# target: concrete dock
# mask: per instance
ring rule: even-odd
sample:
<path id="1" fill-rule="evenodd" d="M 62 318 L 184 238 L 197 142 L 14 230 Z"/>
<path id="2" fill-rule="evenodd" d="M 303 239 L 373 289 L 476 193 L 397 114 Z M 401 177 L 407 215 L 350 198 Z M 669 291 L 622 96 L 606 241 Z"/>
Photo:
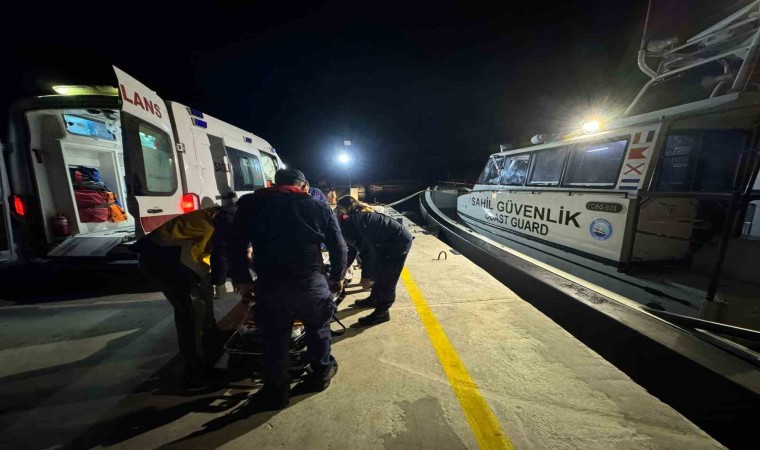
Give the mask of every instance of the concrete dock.
<path id="1" fill-rule="evenodd" d="M 117 307 L 121 301 L 149 309 L 149 321 L 135 319 L 133 309 L 118 314 L 128 330 L 89 340 L 42 344 L 25 348 L 23 342 L 0 352 L 3 362 L 18 360 L 3 374 L 4 394 L 23 395 L 22 389 L 47 395 L 34 405 L 14 407 L 0 415 L 4 448 L 226 448 L 298 448 L 457 449 L 462 448 L 573 449 L 684 449 L 723 448 L 718 442 L 652 395 L 472 262 L 417 226 L 410 226 L 416 238 L 400 283 L 391 322 L 368 328 L 351 327 L 368 311 L 350 308 L 353 301 L 368 295 L 353 285 L 338 314 L 350 328 L 334 341 L 334 353 L 341 367 L 330 388 L 319 394 L 294 393 L 290 407 L 278 412 L 261 412 L 249 398 L 258 386 L 248 378 L 232 380 L 214 391 L 192 395 L 176 389 L 177 356 L 170 310 L 158 294 L 133 294 L 121 300 L 76 301 L 46 307 L 59 312 Z M 101 355 L 80 371 L 56 372 L 56 357 L 64 364 Z M 238 307 L 234 293 L 217 304 L 219 318 Z M 16 314 L 31 316 L 37 307 L 5 306 L 4 321 Z M 42 388 L 46 383 L 58 383 L 50 394 Z M 93 319 L 92 328 L 103 327 L 103 319 Z M 31 350 L 36 361 L 23 362 Z M 67 344 L 67 352 L 52 347 Z M 101 356 L 108 346 L 112 353 Z"/>

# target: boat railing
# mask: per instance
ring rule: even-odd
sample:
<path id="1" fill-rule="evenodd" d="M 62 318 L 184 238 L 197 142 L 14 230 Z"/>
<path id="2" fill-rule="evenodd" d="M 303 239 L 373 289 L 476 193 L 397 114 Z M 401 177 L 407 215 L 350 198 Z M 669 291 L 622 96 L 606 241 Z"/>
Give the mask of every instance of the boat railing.
<path id="1" fill-rule="evenodd" d="M 439 181 L 433 184 L 437 189 L 444 189 L 451 188 L 449 189 L 459 188 L 463 188 L 470 189 L 474 188 L 475 184 L 467 182 L 445 181 Z"/>
<path id="2" fill-rule="evenodd" d="M 710 95 L 710 99 L 722 92 L 740 92 L 746 90 L 760 50 L 760 1 L 755 1 L 750 4 L 698 34 L 687 40 L 684 44 L 677 46 L 678 38 L 672 38 L 659 41 L 647 42 L 646 25 L 641 47 L 638 53 L 638 66 L 650 79 L 627 108 L 624 115 L 628 116 L 651 86 L 680 73 L 708 63 L 716 61 L 723 65 L 723 74 L 715 77 L 715 86 Z M 655 66 L 649 66 L 647 59 L 658 61 Z M 742 60 L 740 64 L 731 64 L 734 59 Z"/>
<path id="3" fill-rule="evenodd" d="M 647 312 L 669 322 L 692 331 L 699 338 L 707 341 L 755 365 L 760 367 L 760 357 L 757 352 L 760 341 L 760 331 L 726 324 L 672 313 L 648 307 L 644 307 Z"/>

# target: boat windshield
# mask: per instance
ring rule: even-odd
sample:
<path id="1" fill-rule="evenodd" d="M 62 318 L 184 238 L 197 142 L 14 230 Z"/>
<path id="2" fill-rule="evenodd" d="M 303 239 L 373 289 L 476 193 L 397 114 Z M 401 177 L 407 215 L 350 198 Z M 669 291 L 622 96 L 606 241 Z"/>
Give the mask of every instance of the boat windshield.
<path id="1" fill-rule="evenodd" d="M 504 155 L 492 155 L 489 159 L 476 184 L 498 185 L 500 177 L 501 170 L 504 165 Z"/>
<path id="2" fill-rule="evenodd" d="M 529 166 L 530 154 L 524 154 L 511 156 L 499 155 L 492 155 L 489 159 L 485 167 L 476 184 L 514 186 L 523 186 Z"/>

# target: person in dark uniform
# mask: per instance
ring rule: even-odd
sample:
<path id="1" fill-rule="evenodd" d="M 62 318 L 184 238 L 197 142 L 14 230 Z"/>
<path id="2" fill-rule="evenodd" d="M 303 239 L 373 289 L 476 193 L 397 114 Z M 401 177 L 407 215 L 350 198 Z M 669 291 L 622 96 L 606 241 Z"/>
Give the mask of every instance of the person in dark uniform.
<path id="1" fill-rule="evenodd" d="M 242 296 L 255 289 L 254 321 L 262 333 L 264 359 L 263 388 L 256 394 L 262 405 L 270 409 L 281 409 L 289 404 L 290 388 L 289 349 L 292 326 L 297 318 L 305 325 L 308 362 L 312 372 L 303 381 L 305 388 L 312 391 L 322 391 L 328 387 L 337 370 L 337 363 L 331 354 L 331 335 L 329 324 L 336 307 L 331 298 L 331 292 L 341 292 L 346 261 L 346 247 L 335 215 L 326 202 L 317 200 L 305 191 L 305 178 L 302 172 L 292 169 L 281 169 L 275 173 L 275 185 L 241 197 L 231 231 L 229 245 L 230 268 L 233 281 Z M 247 243 L 252 243 L 254 255 L 253 266 L 258 280 L 254 288 L 246 265 L 245 250 Z M 330 258 L 329 282 L 323 273 L 323 265 L 320 247 L 324 242 Z"/>
<path id="2" fill-rule="evenodd" d="M 374 283 L 376 264 L 374 252 L 374 245 L 366 240 L 356 243 L 348 244 L 348 248 L 347 267 L 351 268 L 355 261 L 360 262 L 361 270 L 361 276 L 360 285 L 363 290 L 370 290 Z M 376 212 L 370 205 L 357 201 L 350 206 L 354 211 L 363 212 Z M 336 209 L 337 207 L 337 199 L 336 201 Z M 345 212 L 345 208 L 341 208 Z"/>
<path id="3" fill-rule="evenodd" d="M 195 211 L 173 218 L 134 244 L 131 249 L 139 253 L 139 267 L 145 277 L 157 284 L 174 309 L 175 324 L 180 352 L 185 360 L 184 382 L 188 388 L 204 387 L 208 380 L 208 375 L 214 362 L 209 347 L 211 342 L 219 333 L 214 316 L 212 299 L 216 291 L 221 292 L 227 277 L 228 263 L 225 246 L 225 237 L 231 227 L 235 206 L 223 207 L 216 206 Z"/>
<path id="4" fill-rule="evenodd" d="M 322 190 L 316 187 L 312 187 L 308 181 L 306 183 L 306 189 L 307 191 L 310 195 L 318 200 L 326 202 L 327 200 L 326 196 Z"/>
<path id="5" fill-rule="evenodd" d="M 375 261 L 374 283 L 371 294 L 368 298 L 356 301 L 354 306 L 375 308 L 372 313 L 358 320 L 359 325 L 366 326 L 390 321 L 389 309 L 395 300 L 395 290 L 407 256 L 412 246 L 413 236 L 402 224 L 383 214 L 372 212 L 363 212 L 364 207 L 362 203 L 350 196 L 345 196 L 337 201 L 336 211 L 341 220 L 341 228 L 346 241 L 360 249 L 365 246 L 370 246 L 373 250 Z"/>

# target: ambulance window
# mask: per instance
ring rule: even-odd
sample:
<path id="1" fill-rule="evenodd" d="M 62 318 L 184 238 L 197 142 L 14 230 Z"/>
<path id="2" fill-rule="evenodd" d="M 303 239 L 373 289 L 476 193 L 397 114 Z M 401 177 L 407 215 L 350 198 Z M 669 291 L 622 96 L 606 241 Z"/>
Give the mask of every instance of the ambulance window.
<path id="1" fill-rule="evenodd" d="M 519 186 L 523 185 L 527 174 L 529 164 L 530 154 L 525 154 L 506 158 L 503 165 L 501 172 L 499 184 L 511 186 Z"/>
<path id="2" fill-rule="evenodd" d="M 93 120 L 83 117 L 68 114 L 64 114 L 63 117 L 67 131 L 72 134 L 108 140 L 116 140 L 116 136 L 109 129 L 105 122 Z"/>
<path id="3" fill-rule="evenodd" d="M 616 140 L 617 141 L 580 145 L 574 148 L 571 153 L 563 185 L 568 186 L 582 186 L 596 188 L 614 187 L 620 172 L 620 168 L 628 143 L 628 139 Z"/>
<path id="4" fill-rule="evenodd" d="M 476 184 L 493 185 L 498 185 L 500 181 L 501 168 L 504 166 L 504 155 L 492 155 L 489 159 Z"/>
<path id="5" fill-rule="evenodd" d="M 149 124 L 141 122 L 138 127 L 144 173 L 142 195 L 164 195 L 174 193 L 177 184 L 176 173 L 173 151 L 168 134 Z"/>
<path id="6" fill-rule="evenodd" d="M 258 160 L 259 159 L 252 155 L 248 157 L 239 157 L 239 162 L 241 170 L 242 186 L 235 188 L 241 190 L 253 190 L 264 186 L 264 182 L 261 170 L 261 166 Z"/>
<path id="7" fill-rule="evenodd" d="M 533 185 L 558 186 L 559 182 L 566 157 L 568 151 L 567 147 L 561 147 L 548 150 L 537 151 L 534 155 L 530 178 L 528 184 Z"/>
<path id="8" fill-rule="evenodd" d="M 261 164 L 257 156 L 252 154 L 229 147 L 226 147 L 227 154 L 232 164 L 234 187 L 236 191 L 250 191 L 265 187 Z"/>
<path id="9" fill-rule="evenodd" d="M 262 151 L 260 153 L 262 157 L 262 167 L 264 175 L 266 181 L 270 181 L 274 184 L 274 176 L 278 168 L 277 160 L 272 156 Z"/>

